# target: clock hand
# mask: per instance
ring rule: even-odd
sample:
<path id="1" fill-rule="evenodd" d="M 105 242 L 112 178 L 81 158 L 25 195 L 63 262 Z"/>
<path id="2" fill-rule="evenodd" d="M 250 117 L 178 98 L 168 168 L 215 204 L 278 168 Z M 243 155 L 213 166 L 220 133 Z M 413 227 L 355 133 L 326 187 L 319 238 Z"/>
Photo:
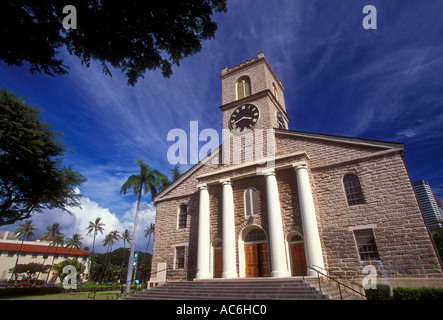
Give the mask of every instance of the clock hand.
<path id="1" fill-rule="evenodd" d="M 236 124 L 241 121 L 245 119 L 252 119 L 252 117 L 247 117 L 245 116 L 241 118 L 234 122 L 233 124 Z"/>
<path id="2" fill-rule="evenodd" d="M 243 117 L 239 119 L 232 124 L 236 124 L 244 119 L 246 117 Z"/>

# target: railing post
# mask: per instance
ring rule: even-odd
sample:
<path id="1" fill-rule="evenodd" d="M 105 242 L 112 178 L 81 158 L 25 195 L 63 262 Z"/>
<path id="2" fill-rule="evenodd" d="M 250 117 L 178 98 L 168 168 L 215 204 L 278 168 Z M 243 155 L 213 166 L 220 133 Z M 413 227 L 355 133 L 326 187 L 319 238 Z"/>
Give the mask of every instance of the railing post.
<path id="1" fill-rule="evenodd" d="M 316 269 L 319 284 L 319 291 L 321 292 L 322 291 L 321 286 L 320 276 L 318 271 Z"/>

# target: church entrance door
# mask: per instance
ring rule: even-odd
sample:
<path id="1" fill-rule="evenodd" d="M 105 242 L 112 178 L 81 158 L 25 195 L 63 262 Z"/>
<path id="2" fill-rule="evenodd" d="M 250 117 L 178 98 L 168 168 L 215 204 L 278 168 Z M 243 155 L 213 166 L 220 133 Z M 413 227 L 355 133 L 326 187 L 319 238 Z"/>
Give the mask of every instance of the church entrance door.
<path id="1" fill-rule="evenodd" d="M 222 278 L 223 266 L 222 260 L 223 254 L 222 255 L 223 250 L 222 248 L 216 247 L 214 250 L 214 278 Z"/>
<path id="2" fill-rule="evenodd" d="M 267 243 L 246 243 L 245 246 L 246 277 L 250 278 L 257 277 L 269 277 L 270 275 L 269 255 L 268 251 L 268 247 Z"/>
<path id="3" fill-rule="evenodd" d="M 304 246 L 304 242 L 292 242 L 294 243 L 290 243 L 291 253 L 292 275 L 295 276 L 302 276 L 307 275 L 306 259 L 305 254 Z"/>

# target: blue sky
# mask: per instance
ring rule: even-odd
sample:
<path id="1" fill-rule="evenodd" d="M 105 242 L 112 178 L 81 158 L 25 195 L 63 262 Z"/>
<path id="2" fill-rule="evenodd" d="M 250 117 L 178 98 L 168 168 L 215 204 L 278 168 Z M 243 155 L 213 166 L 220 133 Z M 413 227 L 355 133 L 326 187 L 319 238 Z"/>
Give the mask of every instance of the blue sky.
<path id="1" fill-rule="evenodd" d="M 29 73 L 27 67 L 8 67 L 0 61 L 0 85 L 26 98 L 28 103 L 42 109 L 44 119 L 51 122 L 53 128 L 65 134 L 64 142 L 70 146 L 64 160 L 89 179 L 80 192 L 84 197 L 81 210 L 76 208 L 73 217 L 56 211 L 35 216 L 34 221 L 41 230 L 54 222 L 61 222 L 66 236 L 78 231 L 84 235 L 84 245 L 91 245 L 92 237 L 86 235 L 84 229 L 89 221 L 100 215 L 107 225 L 105 233 L 115 229 L 132 228 L 135 199 L 133 195 L 119 195 L 120 187 L 130 174 L 137 173 L 136 159 L 140 156 L 152 167 L 166 173 L 174 167 L 167 160 L 167 150 L 172 143 L 165 140 L 170 129 L 181 128 L 188 132 L 190 121 L 198 121 L 200 131 L 206 128 L 222 130 L 220 72 L 224 66 L 230 67 L 256 56 L 261 50 L 284 85 L 287 110 L 290 118 L 289 129 L 399 142 L 405 143 L 406 153 L 405 159 L 412 180 L 426 179 L 441 197 L 438 186 L 443 186 L 443 15 L 443 2 L 433 0 L 391 1 L 321 0 L 231 0 L 228 4 L 228 12 L 214 15 L 218 28 L 214 39 L 204 42 L 201 53 L 185 59 L 170 78 L 163 78 L 159 72 L 149 72 L 133 87 L 128 86 L 125 77 L 114 69 L 113 77 L 106 76 L 98 63 L 92 63 L 89 69 L 64 51 L 59 54 L 70 68 L 69 75 L 54 77 Z M 141 232 L 154 218 L 155 210 L 149 197 L 145 197 L 135 246 L 141 250 L 146 244 Z M 362 8 L 369 3 L 377 8 L 377 30 L 364 30 Z M 15 226 L 4 226 L 1 230 L 15 230 Z M 183 172 L 191 166 L 181 166 Z"/>

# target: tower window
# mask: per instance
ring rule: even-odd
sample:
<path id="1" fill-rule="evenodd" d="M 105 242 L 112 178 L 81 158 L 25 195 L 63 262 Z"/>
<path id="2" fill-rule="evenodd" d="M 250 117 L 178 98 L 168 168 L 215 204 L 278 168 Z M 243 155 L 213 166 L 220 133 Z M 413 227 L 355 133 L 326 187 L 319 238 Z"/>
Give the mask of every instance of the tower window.
<path id="1" fill-rule="evenodd" d="M 256 189 L 251 187 L 246 190 L 244 195 L 245 207 L 245 212 L 246 216 L 250 216 L 257 215 L 259 214 L 258 205 L 258 200 L 257 191 Z"/>
<path id="2" fill-rule="evenodd" d="M 357 175 L 353 174 L 349 174 L 344 176 L 343 181 L 344 186 L 348 204 L 350 206 L 362 204 L 366 203 L 365 202 L 361 186 L 360 181 Z"/>
<path id="3" fill-rule="evenodd" d="M 187 226 L 187 206 L 184 204 L 183 203 L 180 207 L 178 219 L 178 228 L 181 229 L 186 228 Z"/>
<path id="4" fill-rule="evenodd" d="M 278 91 L 276 86 L 274 82 L 272 83 L 273 87 L 273 93 L 276 100 L 278 101 Z"/>
<path id="5" fill-rule="evenodd" d="M 246 76 L 241 78 L 237 81 L 237 99 L 241 99 L 243 98 L 251 95 L 251 82 L 249 77 Z"/>

